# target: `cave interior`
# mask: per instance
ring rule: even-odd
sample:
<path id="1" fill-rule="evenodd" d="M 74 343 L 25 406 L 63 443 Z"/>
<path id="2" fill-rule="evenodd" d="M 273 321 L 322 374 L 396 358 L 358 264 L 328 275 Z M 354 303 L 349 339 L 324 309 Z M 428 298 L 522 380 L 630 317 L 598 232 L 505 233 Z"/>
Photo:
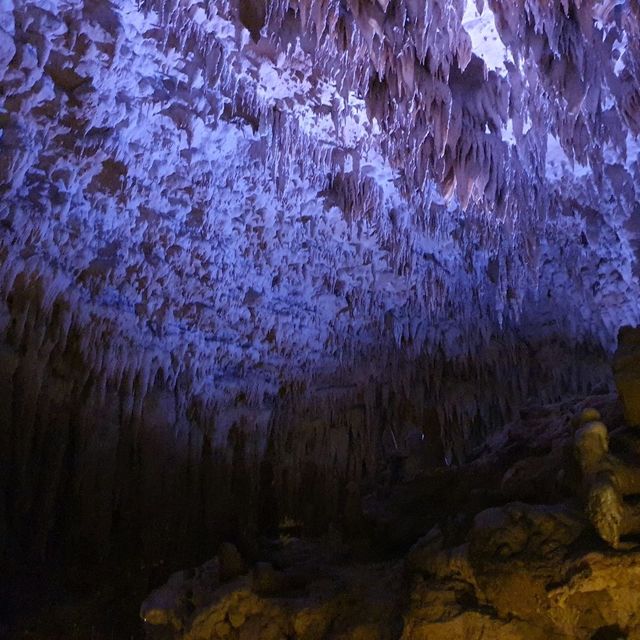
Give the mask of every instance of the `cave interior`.
<path id="1" fill-rule="evenodd" d="M 0 638 L 43 640 L 591 640 L 640 639 L 640 5 L 637 0 L 0 0 Z"/>

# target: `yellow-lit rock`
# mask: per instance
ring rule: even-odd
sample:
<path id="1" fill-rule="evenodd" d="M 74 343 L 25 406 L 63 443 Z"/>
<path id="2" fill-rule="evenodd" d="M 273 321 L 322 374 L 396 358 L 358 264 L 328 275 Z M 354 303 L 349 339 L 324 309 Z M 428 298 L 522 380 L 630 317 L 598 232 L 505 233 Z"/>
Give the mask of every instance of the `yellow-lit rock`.
<path id="1" fill-rule="evenodd" d="M 626 421 L 633 426 L 640 426 L 640 327 L 623 327 L 618 333 L 618 347 L 613 360 L 614 378 L 619 395 L 624 407 Z"/>

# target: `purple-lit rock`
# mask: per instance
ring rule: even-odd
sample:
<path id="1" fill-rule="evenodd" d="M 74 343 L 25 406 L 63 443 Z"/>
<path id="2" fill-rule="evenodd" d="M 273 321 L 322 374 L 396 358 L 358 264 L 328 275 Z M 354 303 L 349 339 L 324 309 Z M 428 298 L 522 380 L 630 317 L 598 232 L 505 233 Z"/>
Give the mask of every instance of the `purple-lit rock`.
<path id="1" fill-rule="evenodd" d="M 375 478 L 409 478 L 424 465 L 454 467 L 481 451 L 487 438 L 531 403 L 542 404 L 614 388 L 609 360 L 621 325 L 640 325 L 640 11 L 632 0 L 489 0 L 16 0 L 0 0 L 0 540 L 13 539 L 42 555 L 58 540 L 108 554 L 128 540 L 146 563 L 200 543 L 247 536 L 287 519 L 319 531 L 336 521 L 356 528 L 361 487 Z"/>

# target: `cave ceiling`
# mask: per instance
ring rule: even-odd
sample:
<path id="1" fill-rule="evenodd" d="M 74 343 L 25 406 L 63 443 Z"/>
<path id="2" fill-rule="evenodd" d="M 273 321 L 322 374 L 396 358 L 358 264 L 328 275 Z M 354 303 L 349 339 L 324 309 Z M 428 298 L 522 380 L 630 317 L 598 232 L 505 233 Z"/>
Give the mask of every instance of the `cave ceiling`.
<path id="1" fill-rule="evenodd" d="M 159 372 L 171 382 L 187 374 L 195 391 L 247 386 L 272 393 L 288 380 L 318 378 L 344 364 L 361 362 L 368 372 L 399 351 L 410 356 L 435 351 L 472 357 L 489 336 L 508 328 L 527 336 L 558 334 L 611 348 L 619 325 L 640 322 L 640 9 L 635 1 L 548 0 L 239 0 L 0 0 L 0 292 L 14 303 L 13 332 L 20 332 L 20 317 L 33 313 L 64 342 L 77 326 L 82 353 L 117 378 L 132 358 L 146 374 L 145 385 Z M 32 297 L 20 306 L 14 299 L 26 291 Z"/>

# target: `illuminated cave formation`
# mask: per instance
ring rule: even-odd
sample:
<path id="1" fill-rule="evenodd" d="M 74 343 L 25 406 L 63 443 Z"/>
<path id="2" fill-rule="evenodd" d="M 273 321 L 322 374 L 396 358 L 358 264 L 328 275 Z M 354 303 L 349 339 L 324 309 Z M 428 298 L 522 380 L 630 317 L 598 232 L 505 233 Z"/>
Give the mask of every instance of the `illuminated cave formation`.
<path id="1" fill-rule="evenodd" d="M 350 639 L 489 638 L 640 638 L 640 578 L 635 567 L 640 451 L 633 428 L 640 418 L 640 318 L 640 4 L 631 0 L 0 0 L 0 557 L 5 584 L 0 587 L 0 634 L 30 632 L 37 638 L 128 637 L 143 633 L 138 608 L 151 637 Z"/>

